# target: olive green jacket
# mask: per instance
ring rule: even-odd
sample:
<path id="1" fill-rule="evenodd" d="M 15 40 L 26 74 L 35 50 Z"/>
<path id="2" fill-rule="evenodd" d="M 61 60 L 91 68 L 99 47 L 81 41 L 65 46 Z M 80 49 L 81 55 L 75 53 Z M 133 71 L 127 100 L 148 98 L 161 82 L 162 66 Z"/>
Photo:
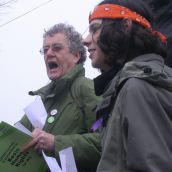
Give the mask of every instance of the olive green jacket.
<path id="1" fill-rule="evenodd" d="M 97 107 L 97 112 L 107 116 L 108 118 L 106 125 L 102 127 L 102 155 L 96 172 L 172 172 L 172 140 L 171 136 L 172 132 L 172 69 L 164 65 L 164 62 L 161 56 L 154 54 L 146 54 L 141 56 L 140 56 L 125 64 L 123 68 L 119 71 L 109 84 L 109 86 L 103 94 L 103 99 Z M 106 124 L 104 120 L 102 124 Z"/>
<path id="2" fill-rule="evenodd" d="M 46 122 L 43 129 L 47 132 L 55 135 L 55 150 L 54 155 L 58 160 L 58 152 L 63 149 L 72 146 L 77 167 L 79 172 L 84 171 L 89 171 L 87 172 L 95 171 L 97 165 L 100 157 L 100 138 L 98 133 L 92 133 L 90 129 L 96 118 L 95 113 L 92 111 L 96 104 L 99 98 L 95 96 L 92 81 L 84 76 L 85 75 L 85 71 L 82 64 L 80 64 L 75 66 L 70 72 L 60 79 L 53 81 L 49 84 L 42 88 L 34 92 L 30 92 L 30 94 L 35 95 L 40 95 L 43 101 L 45 107 L 48 114 L 48 117 L 51 116 L 51 111 L 55 109 L 57 110 L 57 114 L 55 116 L 55 122 L 51 123 Z M 32 131 L 33 127 L 25 115 L 20 122 L 27 128 Z"/>

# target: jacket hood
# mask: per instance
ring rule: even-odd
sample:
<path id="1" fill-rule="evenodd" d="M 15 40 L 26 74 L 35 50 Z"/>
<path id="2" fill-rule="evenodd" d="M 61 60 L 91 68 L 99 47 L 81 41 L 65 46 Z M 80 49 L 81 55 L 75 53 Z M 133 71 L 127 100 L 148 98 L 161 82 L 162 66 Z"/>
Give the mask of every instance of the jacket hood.
<path id="1" fill-rule="evenodd" d="M 107 95 L 110 94 L 115 91 L 116 93 L 116 89 L 126 80 L 133 77 L 142 79 L 154 85 L 158 86 L 167 90 L 172 91 L 172 69 L 165 65 L 164 62 L 163 58 L 161 56 L 154 54 L 147 54 L 145 55 L 139 56 L 124 65 L 124 67 L 120 70 L 112 81 L 113 82 L 115 83 L 115 88 L 108 88 L 105 94 Z"/>

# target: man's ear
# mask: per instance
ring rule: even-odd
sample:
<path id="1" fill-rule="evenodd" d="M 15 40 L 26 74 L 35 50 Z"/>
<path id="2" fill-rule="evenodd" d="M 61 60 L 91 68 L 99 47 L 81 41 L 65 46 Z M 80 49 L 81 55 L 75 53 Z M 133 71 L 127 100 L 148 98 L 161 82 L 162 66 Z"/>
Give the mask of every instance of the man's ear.
<path id="1" fill-rule="evenodd" d="M 79 52 L 77 52 L 73 55 L 75 55 L 74 61 L 76 65 L 77 64 L 81 57 L 81 53 Z"/>
<path id="2" fill-rule="evenodd" d="M 124 26 L 126 27 L 126 30 L 130 31 L 132 27 L 132 20 L 127 18 L 124 18 L 123 21 Z"/>

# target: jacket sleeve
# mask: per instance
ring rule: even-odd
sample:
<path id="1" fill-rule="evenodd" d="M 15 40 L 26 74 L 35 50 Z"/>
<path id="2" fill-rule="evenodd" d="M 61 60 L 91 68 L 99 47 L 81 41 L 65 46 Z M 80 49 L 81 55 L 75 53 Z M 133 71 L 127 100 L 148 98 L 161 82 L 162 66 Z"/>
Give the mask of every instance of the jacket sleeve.
<path id="1" fill-rule="evenodd" d="M 93 87 L 93 83 L 92 81 L 85 78 L 81 78 L 80 80 L 77 80 L 77 85 L 73 90 L 78 98 L 81 102 L 82 106 L 82 114 L 83 112 L 84 121 L 85 127 L 87 132 L 85 133 L 80 134 L 60 135 L 55 136 L 55 150 L 56 156 L 58 156 L 58 152 L 63 149 L 67 147 L 72 146 L 76 162 L 81 168 L 92 168 L 96 169 L 96 167 L 99 161 L 100 157 L 100 152 L 101 148 L 100 141 L 100 137 L 99 133 L 95 132 L 95 133 L 91 132 L 91 127 L 93 123 L 94 123 L 96 119 L 96 115 L 93 111 L 93 109 L 100 98 L 96 96 L 95 95 Z"/>
<path id="2" fill-rule="evenodd" d="M 128 83 L 125 88 L 127 88 L 125 92 L 121 101 L 121 105 L 120 110 L 123 117 L 123 125 L 125 151 L 126 151 L 127 170 L 124 172 L 136 172 L 140 171 L 145 172 L 158 172 L 172 171 L 172 141 L 171 137 L 172 129 L 172 124 L 168 113 L 170 105 L 171 106 L 169 102 L 166 98 L 168 94 L 172 94 L 170 92 L 157 88 L 150 84 L 146 82 L 141 80 L 137 80 L 137 82 Z"/>

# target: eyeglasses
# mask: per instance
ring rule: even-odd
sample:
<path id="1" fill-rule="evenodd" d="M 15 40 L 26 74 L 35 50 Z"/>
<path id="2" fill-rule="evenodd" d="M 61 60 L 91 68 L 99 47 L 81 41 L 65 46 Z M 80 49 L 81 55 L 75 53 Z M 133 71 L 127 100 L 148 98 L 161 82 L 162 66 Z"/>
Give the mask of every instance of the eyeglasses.
<path id="1" fill-rule="evenodd" d="M 50 47 L 53 52 L 58 52 L 66 47 L 60 44 L 56 43 L 54 44 L 53 44 L 49 46 L 45 46 L 40 49 L 40 53 L 45 56 L 46 54 L 47 56 L 48 49 L 49 51 Z"/>
<path id="2" fill-rule="evenodd" d="M 89 27 L 89 32 L 95 33 L 96 32 L 102 27 L 102 24 L 98 23 L 93 23 L 95 24 L 91 24 Z"/>

